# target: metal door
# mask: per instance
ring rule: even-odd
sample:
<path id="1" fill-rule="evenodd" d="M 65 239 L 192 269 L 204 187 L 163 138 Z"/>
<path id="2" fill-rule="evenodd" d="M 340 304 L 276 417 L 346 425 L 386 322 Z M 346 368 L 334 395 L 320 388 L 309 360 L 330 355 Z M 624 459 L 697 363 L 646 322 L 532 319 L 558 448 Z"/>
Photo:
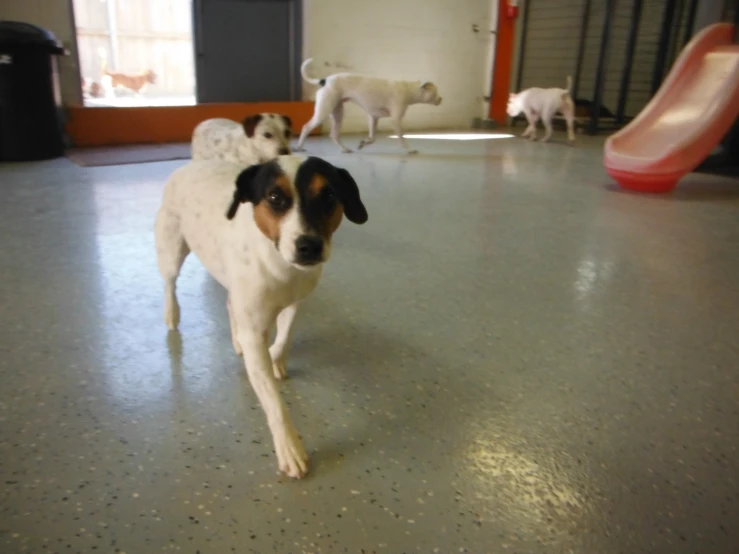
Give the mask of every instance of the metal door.
<path id="1" fill-rule="evenodd" d="M 295 0 L 193 0 L 194 17 L 197 97 L 198 103 L 288 101 L 298 99 L 297 80 L 301 42 L 299 3 Z"/>

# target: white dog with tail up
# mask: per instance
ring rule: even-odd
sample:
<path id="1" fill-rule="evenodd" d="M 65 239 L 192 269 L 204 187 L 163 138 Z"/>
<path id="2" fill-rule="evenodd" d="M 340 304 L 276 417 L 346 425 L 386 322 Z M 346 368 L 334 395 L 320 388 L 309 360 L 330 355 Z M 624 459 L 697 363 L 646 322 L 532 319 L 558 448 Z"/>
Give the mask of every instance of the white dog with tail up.
<path id="1" fill-rule="evenodd" d="M 378 120 L 383 117 L 389 117 L 393 120 L 394 129 L 403 146 L 410 155 L 418 152 L 411 149 L 403 135 L 402 121 L 408 106 L 421 103 L 439 105 L 442 101 L 436 86 L 431 82 L 395 81 L 346 73 L 338 73 L 322 79 L 311 78 L 306 71 L 312 60 L 307 58 L 301 66 L 301 75 L 307 82 L 319 86 L 316 96 L 315 109 L 312 118 L 303 128 L 295 151 L 300 151 L 307 136 L 330 116 L 332 124 L 330 134 L 332 140 L 345 153 L 352 152 L 339 140 L 344 111 L 344 103 L 349 101 L 358 105 L 368 114 L 369 130 L 369 137 L 359 143 L 358 150 L 375 142 L 375 134 Z"/>
<path id="2" fill-rule="evenodd" d="M 515 117 L 523 112 L 529 124 L 521 136 L 535 141 L 537 133 L 536 128 L 537 123 L 540 118 L 546 130 L 542 142 L 548 141 L 552 134 L 552 120 L 555 114 L 561 112 L 564 116 L 567 124 L 568 142 L 573 145 L 575 140 L 574 127 L 575 107 L 571 96 L 572 80 L 568 75 L 567 80 L 567 88 L 546 88 L 533 87 L 518 93 L 510 93 L 507 108 L 507 112 L 510 117 Z"/>

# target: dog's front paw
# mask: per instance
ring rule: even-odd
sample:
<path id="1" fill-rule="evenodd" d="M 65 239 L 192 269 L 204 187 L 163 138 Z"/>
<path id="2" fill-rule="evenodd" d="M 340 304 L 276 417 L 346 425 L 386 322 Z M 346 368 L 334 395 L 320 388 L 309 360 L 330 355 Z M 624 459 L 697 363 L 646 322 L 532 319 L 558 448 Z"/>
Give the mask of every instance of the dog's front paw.
<path id="1" fill-rule="evenodd" d="M 343 149 L 342 147 L 342 152 L 345 153 L 350 153 L 354 152 L 350 149 L 345 147 Z"/>
<path id="2" fill-rule="evenodd" d="M 282 380 L 287 379 L 288 376 L 286 366 L 286 357 L 284 353 L 273 345 L 269 350 L 271 359 L 272 361 L 274 377 L 278 380 Z"/>
<path id="3" fill-rule="evenodd" d="M 304 449 L 301 439 L 291 424 L 287 424 L 283 428 L 274 438 L 275 449 L 278 460 L 279 469 L 289 477 L 297 479 L 304 477 L 308 469 L 308 456 Z"/>
<path id="4" fill-rule="evenodd" d="M 284 358 L 281 359 L 273 360 L 273 371 L 274 375 L 277 380 L 284 380 L 288 378 L 288 375 Z"/>

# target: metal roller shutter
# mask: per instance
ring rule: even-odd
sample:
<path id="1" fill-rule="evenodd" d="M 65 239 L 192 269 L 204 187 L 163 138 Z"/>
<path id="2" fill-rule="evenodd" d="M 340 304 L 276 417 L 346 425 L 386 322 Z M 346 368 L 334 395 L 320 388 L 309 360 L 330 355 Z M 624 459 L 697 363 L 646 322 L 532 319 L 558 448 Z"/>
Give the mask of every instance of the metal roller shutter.
<path id="1" fill-rule="evenodd" d="M 528 0 L 526 4 L 526 22 L 520 45 L 521 53 L 517 87 L 519 91 L 533 86 L 544 87 L 564 87 L 567 74 L 576 78 L 575 98 L 593 102 L 595 93 L 595 84 L 608 0 Z M 661 32 L 668 0 L 642 0 L 634 54 L 630 69 L 623 113 L 627 118 L 636 116 L 651 99 Z M 633 0 L 616 0 L 610 20 L 610 41 L 606 56 L 602 93 L 602 106 L 616 114 L 626 60 L 629 35 L 637 3 Z M 690 35 L 691 0 L 673 0 L 675 7 L 666 55 L 665 75 L 679 54 Z M 583 48 L 578 81 L 578 58 L 581 36 L 584 29 Z M 587 5 L 587 20 L 582 26 Z"/>
<path id="2" fill-rule="evenodd" d="M 579 44 L 579 32 L 585 0 L 528 0 L 526 7 L 527 29 L 522 39 L 523 55 L 520 82 L 517 86 L 521 90 L 532 87 L 565 87 L 567 75 L 574 75 Z"/>

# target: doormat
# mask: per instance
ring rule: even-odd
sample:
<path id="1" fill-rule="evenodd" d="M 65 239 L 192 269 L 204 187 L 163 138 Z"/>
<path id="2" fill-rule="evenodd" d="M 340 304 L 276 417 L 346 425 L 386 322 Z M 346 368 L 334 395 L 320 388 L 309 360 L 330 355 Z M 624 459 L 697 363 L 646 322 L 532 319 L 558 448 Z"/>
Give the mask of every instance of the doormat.
<path id="1" fill-rule="evenodd" d="M 145 163 L 183 159 L 189 159 L 191 156 L 190 143 L 176 143 L 174 144 L 156 144 L 119 146 L 71 149 L 66 151 L 66 156 L 79 166 L 90 167 Z"/>

